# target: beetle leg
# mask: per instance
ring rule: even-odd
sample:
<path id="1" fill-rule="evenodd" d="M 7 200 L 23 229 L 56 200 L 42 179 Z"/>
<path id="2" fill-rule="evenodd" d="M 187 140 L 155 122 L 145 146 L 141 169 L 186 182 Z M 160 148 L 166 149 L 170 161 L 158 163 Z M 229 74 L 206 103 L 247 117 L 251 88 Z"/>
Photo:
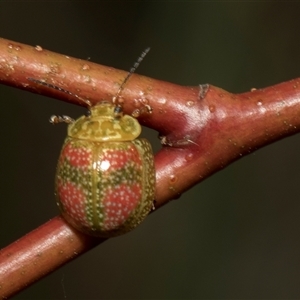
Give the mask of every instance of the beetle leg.
<path id="1" fill-rule="evenodd" d="M 65 123 L 70 124 L 68 123 L 73 123 L 74 121 L 75 120 L 70 117 L 65 115 L 60 116 L 56 115 L 52 115 L 49 120 L 50 123 L 52 124 Z"/>

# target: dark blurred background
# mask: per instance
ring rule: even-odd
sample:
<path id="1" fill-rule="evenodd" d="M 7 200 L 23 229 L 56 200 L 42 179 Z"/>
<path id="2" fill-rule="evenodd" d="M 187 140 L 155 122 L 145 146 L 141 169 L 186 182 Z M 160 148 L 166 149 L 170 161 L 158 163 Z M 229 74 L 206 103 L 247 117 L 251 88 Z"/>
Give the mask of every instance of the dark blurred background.
<path id="1" fill-rule="evenodd" d="M 153 214 L 138 228 L 127 235 L 112 239 L 55 272 L 18 295 L 14 299 L 141 299 L 300 298 L 300 205 L 299 198 L 300 136 L 295 135 L 255 152 L 208 179 Z M 0 37 L 35 46 L 39 45 L 46 49 L 121 69 L 128 70 L 142 50 L 149 45 L 153 48 L 136 72 L 147 76 L 183 85 L 196 85 L 200 83 L 209 83 L 237 93 L 271 85 L 298 77 L 300 73 L 300 2 L 255 1 L 251 2 L 235 1 L 71 1 L 0 1 Z M 82 108 L 6 86 L 0 85 L 1 180 L 0 225 L 0 246 L 4 247 L 58 214 L 53 194 L 53 182 L 57 158 L 66 133 L 66 125 L 52 127 L 48 122 L 50 114 L 66 114 L 76 118 L 86 111 Z M 156 152 L 160 147 L 154 131 L 146 130 L 145 134 L 151 141 Z"/>

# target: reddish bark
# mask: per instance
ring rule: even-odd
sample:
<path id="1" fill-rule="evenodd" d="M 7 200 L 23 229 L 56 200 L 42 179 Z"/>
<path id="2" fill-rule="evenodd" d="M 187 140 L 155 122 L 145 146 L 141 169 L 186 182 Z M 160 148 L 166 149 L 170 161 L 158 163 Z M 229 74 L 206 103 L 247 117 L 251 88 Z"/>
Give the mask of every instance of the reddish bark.
<path id="1" fill-rule="evenodd" d="M 156 175 L 156 207 L 158 208 L 217 171 L 223 168 L 233 161 L 263 146 L 299 131 L 300 127 L 300 94 L 299 79 L 294 80 L 266 88 L 247 92 L 242 94 L 232 94 L 211 85 L 202 85 L 194 87 L 184 87 L 134 74 L 127 83 L 122 94 L 124 102 L 124 111 L 129 114 L 139 108 L 141 112 L 148 105 L 152 107 L 153 113 L 142 113 L 138 118 L 142 124 L 157 130 L 161 135 L 164 146 L 155 157 Z M 112 99 L 125 76 L 126 72 L 58 54 L 36 47 L 29 46 L 6 40 L 0 38 L 0 82 L 8 85 L 54 97 L 61 100 L 82 105 L 77 98 L 53 89 L 32 82 L 27 78 L 35 78 L 63 88 L 89 101 L 93 104 L 99 101 Z M 59 216 L 50 221 L 11 245 L 0 251 L 0 296 L 4 298 L 14 294 L 55 269 L 103 241 L 83 235 L 72 229 Z"/>

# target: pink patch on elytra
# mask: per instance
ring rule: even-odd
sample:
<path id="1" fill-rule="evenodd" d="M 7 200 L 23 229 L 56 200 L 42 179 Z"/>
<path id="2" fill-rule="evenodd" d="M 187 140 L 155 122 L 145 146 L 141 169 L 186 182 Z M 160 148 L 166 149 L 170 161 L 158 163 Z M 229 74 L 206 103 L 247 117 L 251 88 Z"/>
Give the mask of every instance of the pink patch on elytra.
<path id="1" fill-rule="evenodd" d="M 88 225 L 86 218 L 85 207 L 86 200 L 85 197 L 83 190 L 77 187 L 74 183 L 70 182 L 66 182 L 66 183 L 59 182 L 58 184 L 58 188 L 57 190 L 59 198 L 64 210 L 69 216 L 75 220 L 84 224 L 84 225 Z"/>
<path id="2" fill-rule="evenodd" d="M 61 154 L 60 159 L 62 160 L 67 159 L 70 163 L 72 165 L 76 167 L 82 167 L 89 166 L 92 158 L 91 151 L 90 149 L 82 147 L 75 147 L 70 143 L 66 144 Z"/>
<path id="3" fill-rule="evenodd" d="M 123 224 L 127 219 L 129 215 L 133 212 L 140 200 L 142 195 L 142 187 L 140 184 L 136 184 L 129 186 L 125 184 L 117 185 L 113 190 L 107 190 L 106 195 L 103 200 L 104 210 L 104 224 L 103 226 L 105 230 L 111 230 Z"/>
<path id="4" fill-rule="evenodd" d="M 141 159 L 139 154 L 137 150 L 133 145 L 129 145 L 126 149 L 111 149 L 104 152 L 103 156 L 103 160 L 107 160 L 110 161 L 110 167 L 116 169 L 120 169 L 124 167 L 126 163 L 130 162 L 135 163 L 135 164 L 140 166 L 141 164 Z"/>

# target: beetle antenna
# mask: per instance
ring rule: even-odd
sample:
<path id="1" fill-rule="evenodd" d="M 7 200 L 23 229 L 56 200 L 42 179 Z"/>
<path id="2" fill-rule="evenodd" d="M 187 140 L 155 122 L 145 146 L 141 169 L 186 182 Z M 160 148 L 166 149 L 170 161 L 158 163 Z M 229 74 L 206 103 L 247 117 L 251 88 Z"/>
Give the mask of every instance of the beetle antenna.
<path id="1" fill-rule="evenodd" d="M 50 88 L 52 88 L 65 93 L 75 97 L 79 100 L 84 103 L 89 107 L 91 106 L 91 102 L 90 101 L 79 96 L 69 91 L 62 88 L 49 83 L 47 83 L 47 82 L 32 78 L 26 78 L 29 80 L 38 84 L 40 84 L 46 86 Z"/>
<path id="2" fill-rule="evenodd" d="M 116 103 L 117 100 L 125 85 L 128 80 L 138 67 L 144 58 L 150 50 L 150 47 L 149 47 L 145 49 L 138 58 L 136 62 L 135 62 L 133 66 L 130 70 L 120 86 L 119 89 L 116 94 L 113 98 L 113 103 Z"/>

